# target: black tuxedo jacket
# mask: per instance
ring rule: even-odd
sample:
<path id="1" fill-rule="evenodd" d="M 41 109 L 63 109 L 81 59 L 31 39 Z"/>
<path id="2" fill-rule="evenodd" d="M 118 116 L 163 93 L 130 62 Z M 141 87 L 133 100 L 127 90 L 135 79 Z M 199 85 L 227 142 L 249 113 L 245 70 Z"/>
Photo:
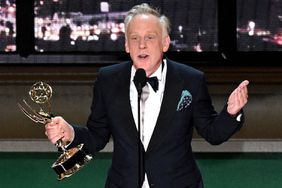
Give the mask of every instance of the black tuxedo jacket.
<path id="1" fill-rule="evenodd" d="M 240 128 L 242 124 L 228 114 L 225 106 L 219 114 L 216 113 L 211 103 L 211 99 L 208 91 L 203 73 L 188 66 L 167 60 L 167 72 L 165 89 L 162 104 L 156 125 L 148 147 L 145 153 L 145 169 L 148 179 L 151 188 L 194 188 L 201 180 L 201 176 L 192 153 L 191 142 L 194 127 L 201 136 L 211 144 L 219 144 L 227 140 Z M 112 135 L 114 145 L 113 152 L 112 164 L 108 172 L 108 176 L 106 184 L 107 188 L 138 188 L 138 132 L 135 125 L 131 109 L 129 93 L 131 70 L 132 62 L 127 62 L 121 64 L 105 67 L 100 70 L 94 88 L 94 95 L 91 109 L 91 113 L 88 120 L 87 127 L 74 126 L 75 134 L 75 138 L 72 145 L 76 145 L 80 143 L 84 143 L 89 152 L 93 154 L 104 148 Z M 176 110 L 183 90 L 187 90 L 191 95 L 192 100 L 191 104 L 179 111 Z"/>

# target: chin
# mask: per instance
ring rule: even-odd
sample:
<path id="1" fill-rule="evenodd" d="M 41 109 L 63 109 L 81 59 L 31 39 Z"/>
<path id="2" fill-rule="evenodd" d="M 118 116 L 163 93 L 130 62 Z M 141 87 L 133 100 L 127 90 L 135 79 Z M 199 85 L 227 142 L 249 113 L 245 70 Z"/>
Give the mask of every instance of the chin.
<path id="1" fill-rule="evenodd" d="M 148 68 L 149 62 L 145 61 L 137 61 L 137 63 L 135 63 L 135 67 L 137 68 L 141 68 L 145 69 L 145 70 L 149 68 L 149 66 Z"/>

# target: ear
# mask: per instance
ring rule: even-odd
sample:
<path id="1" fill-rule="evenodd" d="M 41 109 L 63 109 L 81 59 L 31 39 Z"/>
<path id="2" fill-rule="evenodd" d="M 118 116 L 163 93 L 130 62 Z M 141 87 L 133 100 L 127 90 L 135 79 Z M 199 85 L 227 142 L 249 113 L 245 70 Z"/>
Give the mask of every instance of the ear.
<path id="1" fill-rule="evenodd" d="M 128 42 L 125 38 L 125 50 L 128 54 L 130 52 L 129 49 Z"/>
<path id="2" fill-rule="evenodd" d="M 169 48 L 171 40 L 170 39 L 169 35 L 168 35 L 164 37 L 163 42 L 163 52 L 166 52 Z"/>

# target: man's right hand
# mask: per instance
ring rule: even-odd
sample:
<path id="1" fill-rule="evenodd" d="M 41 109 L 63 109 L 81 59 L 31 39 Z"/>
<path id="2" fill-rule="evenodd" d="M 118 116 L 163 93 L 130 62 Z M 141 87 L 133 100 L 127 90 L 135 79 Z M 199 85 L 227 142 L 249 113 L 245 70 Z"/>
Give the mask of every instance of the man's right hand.
<path id="1" fill-rule="evenodd" d="M 63 142 L 66 143 L 72 142 L 74 138 L 74 130 L 72 126 L 61 117 L 60 116 L 56 116 L 51 119 L 51 122 L 47 123 L 45 126 L 45 135 L 47 136 L 51 143 L 55 144 L 59 139 L 62 139 Z"/>

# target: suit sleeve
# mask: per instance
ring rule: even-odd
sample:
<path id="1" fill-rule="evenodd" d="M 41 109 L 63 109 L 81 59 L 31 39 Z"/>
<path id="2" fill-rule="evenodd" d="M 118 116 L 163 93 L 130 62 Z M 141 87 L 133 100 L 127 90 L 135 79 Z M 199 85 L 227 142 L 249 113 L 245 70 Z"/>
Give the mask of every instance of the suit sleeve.
<path id="1" fill-rule="evenodd" d="M 107 116 L 106 107 L 105 107 L 102 93 L 103 93 L 102 82 L 100 78 L 102 76 L 98 76 L 97 80 L 95 81 L 93 95 L 93 99 L 91 107 L 91 112 L 88 119 L 86 127 L 78 126 L 74 126 L 75 136 L 74 140 L 70 147 L 81 143 L 84 143 L 85 148 L 93 155 L 97 152 L 104 148 L 107 143 L 109 142 L 110 136 L 110 129 L 109 129 Z"/>
<path id="2" fill-rule="evenodd" d="M 243 121 L 240 122 L 236 120 L 236 117 L 232 117 L 227 111 L 227 106 L 226 104 L 218 115 L 217 113 L 212 105 L 211 98 L 208 91 L 206 82 L 204 76 L 202 76 L 197 94 L 194 106 L 193 115 L 194 126 L 195 126 L 198 133 L 207 141 L 211 144 L 216 145 L 220 144 L 226 141 L 237 131 L 242 127 Z"/>

